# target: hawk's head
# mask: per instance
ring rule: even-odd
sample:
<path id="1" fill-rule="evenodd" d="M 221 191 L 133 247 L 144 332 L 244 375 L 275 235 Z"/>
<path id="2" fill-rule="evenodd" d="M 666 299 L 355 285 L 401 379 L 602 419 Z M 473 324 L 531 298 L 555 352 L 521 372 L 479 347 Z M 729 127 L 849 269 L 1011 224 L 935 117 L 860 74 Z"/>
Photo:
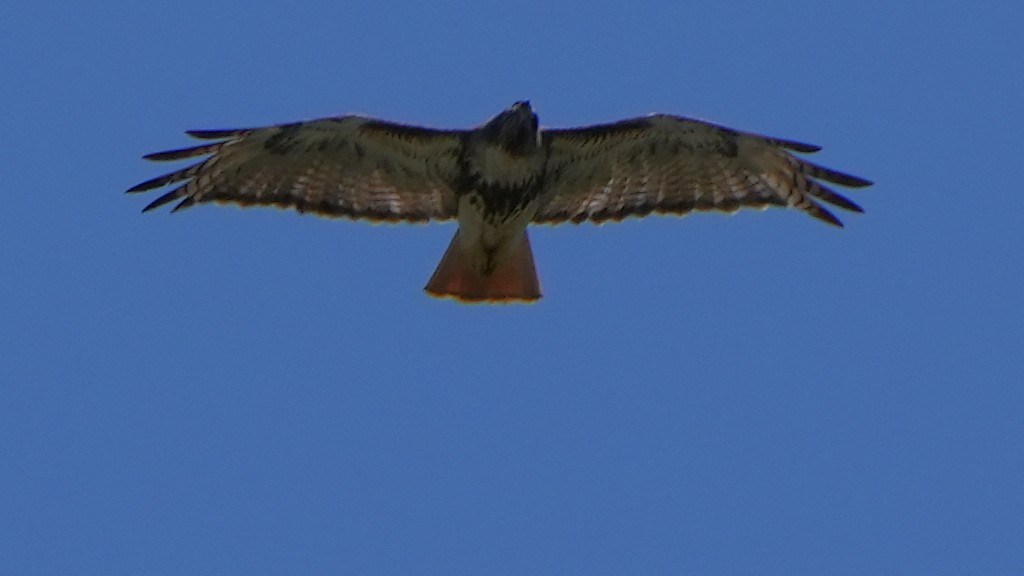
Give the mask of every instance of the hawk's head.
<path id="1" fill-rule="evenodd" d="M 482 129 L 483 137 L 489 142 L 500 146 L 512 155 L 523 156 L 533 153 L 540 146 L 540 137 L 538 117 L 532 110 L 529 101 L 519 101 L 490 120 Z"/>

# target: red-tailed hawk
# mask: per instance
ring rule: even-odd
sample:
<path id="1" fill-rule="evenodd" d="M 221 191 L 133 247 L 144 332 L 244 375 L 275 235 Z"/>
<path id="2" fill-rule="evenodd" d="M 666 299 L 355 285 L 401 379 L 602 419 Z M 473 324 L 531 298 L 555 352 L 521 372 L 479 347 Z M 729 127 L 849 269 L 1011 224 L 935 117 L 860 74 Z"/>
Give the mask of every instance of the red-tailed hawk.
<path id="1" fill-rule="evenodd" d="M 478 128 L 469 130 L 439 130 L 393 123 L 360 116 L 345 116 L 252 129 L 188 131 L 192 137 L 217 142 L 147 155 L 150 160 L 166 161 L 211 155 L 196 164 L 134 186 L 127 192 L 139 192 L 182 183 L 146 206 L 143 212 L 180 199 L 173 212 L 206 201 L 286 207 L 322 215 L 392 222 L 416 222 L 457 219 L 459 228 L 425 289 L 431 295 L 472 302 L 533 301 L 541 296 L 527 233 L 529 223 L 602 222 L 653 213 L 683 215 L 693 210 L 734 212 L 741 207 L 791 206 L 836 227 L 843 224 L 818 201 L 861 213 L 859 206 L 825 186 L 822 181 L 849 187 L 868 187 L 870 181 L 812 164 L 791 153 L 818 151 L 817 146 L 747 133 L 684 117 L 657 115 L 592 126 L 566 129 L 542 129 L 528 102 L 518 102 Z"/>

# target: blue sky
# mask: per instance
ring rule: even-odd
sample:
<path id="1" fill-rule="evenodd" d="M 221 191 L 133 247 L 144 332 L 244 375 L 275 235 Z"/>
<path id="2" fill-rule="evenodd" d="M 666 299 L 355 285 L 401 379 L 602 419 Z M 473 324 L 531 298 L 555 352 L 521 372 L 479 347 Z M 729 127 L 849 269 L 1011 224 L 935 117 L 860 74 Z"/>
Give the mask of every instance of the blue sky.
<path id="1" fill-rule="evenodd" d="M 474 2 L 313 2 L 37 3 L 14 0 L 0 19 L 3 197 L 0 224 L 0 572 L 15 574 L 1024 574 L 1024 291 L 1021 168 L 1024 8 L 1017 2 Z M 470 127 L 526 97 L 547 126 L 572 126 L 665 111 L 824 146 L 816 161 L 878 182 L 850 196 L 867 210 L 836 231 L 792 210 L 645 219 L 615 225 L 537 228 L 531 233 L 545 298 L 535 306 L 469 307 L 427 298 L 421 290 L 453 233 L 452 224 L 392 227 L 266 211 L 205 206 L 177 214 L 138 212 L 150 199 L 121 192 L 167 167 L 142 162 L 141 154 L 187 145 L 184 129 L 253 126 L 355 112 L 438 127 Z"/>

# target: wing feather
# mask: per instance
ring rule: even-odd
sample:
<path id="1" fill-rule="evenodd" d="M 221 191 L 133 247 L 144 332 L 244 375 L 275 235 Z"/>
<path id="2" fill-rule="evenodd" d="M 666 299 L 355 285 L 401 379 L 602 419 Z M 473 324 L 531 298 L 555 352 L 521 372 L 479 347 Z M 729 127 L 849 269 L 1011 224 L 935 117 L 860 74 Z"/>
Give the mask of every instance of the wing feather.
<path id="1" fill-rule="evenodd" d="M 243 133 L 252 131 L 255 129 L 207 129 L 205 130 L 190 130 L 186 131 L 186 134 L 197 139 L 219 139 L 232 138 L 242 134 Z"/>
<path id="2" fill-rule="evenodd" d="M 227 202 L 244 206 L 270 205 L 323 215 L 386 221 L 419 221 L 454 218 L 457 204 L 453 190 L 459 175 L 458 158 L 463 132 L 438 130 L 395 124 L 354 115 L 252 129 L 187 131 L 189 135 L 199 139 L 220 141 L 145 155 L 146 160 L 172 161 L 210 155 L 197 163 L 135 185 L 128 192 L 143 192 L 186 181 L 144 207 L 145 212 L 180 199 L 173 212 L 203 202 Z"/>
<path id="3" fill-rule="evenodd" d="M 545 176 L 546 191 L 534 220 L 541 223 L 617 221 L 630 216 L 642 216 L 652 213 L 683 215 L 695 210 L 734 212 L 742 207 L 763 208 L 771 205 L 795 207 L 826 223 L 842 227 L 840 220 L 815 200 L 820 200 L 850 211 L 863 212 L 859 206 L 818 181 L 856 188 L 871 185 L 868 180 L 819 166 L 794 156 L 791 152 L 814 152 L 820 148 L 810 144 L 740 132 L 709 123 L 675 116 L 658 115 L 575 129 L 544 130 L 543 137 L 549 153 Z"/>
<path id="4" fill-rule="evenodd" d="M 214 153 L 221 147 L 223 143 L 210 144 L 160 152 L 147 154 L 142 158 L 153 161 L 171 161 Z"/>

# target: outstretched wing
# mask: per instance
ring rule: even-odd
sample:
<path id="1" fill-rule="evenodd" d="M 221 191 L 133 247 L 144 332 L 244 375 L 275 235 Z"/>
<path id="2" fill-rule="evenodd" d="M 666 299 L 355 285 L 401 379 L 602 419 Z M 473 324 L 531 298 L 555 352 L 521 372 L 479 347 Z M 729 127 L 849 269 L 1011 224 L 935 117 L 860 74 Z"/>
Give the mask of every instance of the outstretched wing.
<path id="1" fill-rule="evenodd" d="M 211 155 L 198 163 L 131 187 L 127 192 L 143 192 L 176 183 L 180 185 L 148 204 L 144 212 L 180 199 L 174 211 L 203 202 L 228 202 L 243 205 L 272 205 L 325 215 L 386 221 L 421 221 L 453 218 L 458 205 L 452 187 L 458 176 L 458 157 L 462 133 L 400 125 L 357 116 L 348 116 L 251 129 L 189 131 L 192 137 L 219 141 L 188 148 L 151 154 L 144 157 L 159 162 Z"/>
<path id="2" fill-rule="evenodd" d="M 817 200 L 859 213 L 863 209 L 824 185 L 822 181 L 854 188 L 871 185 L 869 181 L 808 163 L 789 152 L 817 152 L 817 146 L 740 132 L 695 120 L 665 114 L 576 129 L 544 130 L 543 135 L 549 154 L 545 178 L 546 194 L 533 221 L 547 223 L 618 220 L 655 213 L 685 214 L 693 210 L 735 211 L 744 206 L 763 208 L 769 205 L 793 206 L 831 225 L 842 226 L 841 222 Z"/>

